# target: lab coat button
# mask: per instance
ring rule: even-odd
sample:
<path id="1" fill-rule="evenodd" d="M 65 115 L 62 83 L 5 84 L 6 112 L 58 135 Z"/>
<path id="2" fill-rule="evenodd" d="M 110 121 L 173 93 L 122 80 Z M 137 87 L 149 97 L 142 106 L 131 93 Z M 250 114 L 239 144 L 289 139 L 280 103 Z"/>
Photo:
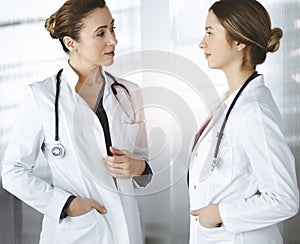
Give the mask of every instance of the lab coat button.
<path id="1" fill-rule="evenodd" d="M 194 185 L 194 189 L 197 189 L 197 187 L 198 186 Z"/>

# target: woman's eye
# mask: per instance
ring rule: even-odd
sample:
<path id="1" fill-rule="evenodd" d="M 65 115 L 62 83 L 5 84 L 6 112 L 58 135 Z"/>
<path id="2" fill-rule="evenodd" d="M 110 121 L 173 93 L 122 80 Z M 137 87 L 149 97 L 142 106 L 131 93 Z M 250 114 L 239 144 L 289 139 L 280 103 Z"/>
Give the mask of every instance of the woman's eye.
<path id="1" fill-rule="evenodd" d="M 207 36 L 209 36 L 213 35 L 212 32 L 206 32 Z"/>
<path id="2" fill-rule="evenodd" d="M 98 38 L 99 37 L 103 37 L 104 35 L 104 33 L 105 32 L 101 31 L 97 33 Z"/>
<path id="3" fill-rule="evenodd" d="M 115 32 L 116 27 L 112 27 L 111 30 L 111 32 Z"/>

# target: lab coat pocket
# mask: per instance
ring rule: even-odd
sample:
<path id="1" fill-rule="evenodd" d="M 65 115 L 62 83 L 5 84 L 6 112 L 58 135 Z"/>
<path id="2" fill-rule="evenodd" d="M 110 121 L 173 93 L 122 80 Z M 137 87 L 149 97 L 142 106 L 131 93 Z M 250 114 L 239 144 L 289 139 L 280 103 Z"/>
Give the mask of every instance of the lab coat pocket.
<path id="1" fill-rule="evenodd" d="M 202 239 L 205 240 L 208 242 L 218 240 L 223 243 L 224 242 L 231 241 L 230 243 L 233 243 L 234 237 L 234 236 L 229 234 L 225 228 L 224 226 L 213 228 L 207 228 L 199 224 L 199 230 L 202 234 L 200 235 L 204 238 Z"/>
<path id="2" fill-rule="evenodd" d="M 212 228 L 208 228 L 203 226 L 202 224 L 198 223 L 202 232 L 209 233 L 217 233 L 226 231 L 225 227 L 223 226 Z"/>
<path id="3" fill-rule="evenodd" d="M 87 213 L 80 216 L 74 217 L 66 217 L 58 227 L 56 231 L 54 240 L 54 244 L 59 244 L 63 243 L 65 244 L 78 243 L 82 244 L 99 243 L 108 244 L 113 243 L 112 236 L 107 224 L 103 215 L 102 215 L 94 209 L 93 209 Z"/>

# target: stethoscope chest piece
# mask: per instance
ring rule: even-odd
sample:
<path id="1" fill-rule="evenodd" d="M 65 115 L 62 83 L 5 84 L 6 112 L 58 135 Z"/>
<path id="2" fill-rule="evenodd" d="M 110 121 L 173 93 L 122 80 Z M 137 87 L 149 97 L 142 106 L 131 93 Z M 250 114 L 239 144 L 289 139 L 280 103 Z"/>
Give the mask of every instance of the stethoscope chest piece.
<path id="1" fill-rule="evenodd" d="M 55 158 L 62 158 L 64 156 L 65 152 L 65 150 L 63 146 L 58 142 L 56 142 L 56 144 L 52 147 L 51 152 L 52 156 Z"/>

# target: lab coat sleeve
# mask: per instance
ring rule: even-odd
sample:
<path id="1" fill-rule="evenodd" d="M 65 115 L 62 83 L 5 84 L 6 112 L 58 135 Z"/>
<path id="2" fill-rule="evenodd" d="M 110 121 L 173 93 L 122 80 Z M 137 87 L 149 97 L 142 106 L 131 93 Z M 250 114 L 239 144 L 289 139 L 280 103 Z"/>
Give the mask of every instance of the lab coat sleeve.
<path id="1" fill-rule="evenodd" d="M 134 154 L 135 154 L 139 155 L 145 159 L 147 165 L 146 166 L 145 174 L 140 175 L 133 178 L 134 179 L 135 187 L 144 187 L 148 185 L 151 182 L 153 173 L 150 166 L 148 158 L 148 145 L 147 140 L 146 125 L 145 123 L 141 123 L 140 125 L 139 123 L 139 130 L 138 135 L 136 140 L 136 144 Z"/>
<path id="2" fill-rule="evenodd" d="M 238 199 L 234 201 L 220 203 L 219 208 L 220 214 L 227 231 L 233 234 L 236 233 L 249 231 L 269 226 L 275 224 L 291 217 L 297 214 L 299 206 L 299 193 L 295 169 L 295 161 L 293 156 L 278 125 L 277 120 L 270 109 L 259 106 L 255 106 L 255 108 L 249 110 L 244 118 L 240 118 L 242 126 L 240 133 L 241 143 L 252 170 L 257 181 L 258 191 L 255 195 L 244 199 Z"/>
<path id="3" fill-rule="evenodd" d="M 58 188 L 52 186 L 45 181 L 39 178 L 33 174 L 33 169 L 35 166 L 44 138 L 44 133 L 42 124 L 39 113 L 37 104 L 31 87 L 26 87 L 25 94 L 19 107 L 19 111 L 16 122 L 13 127 L 4 158 L 2 173 L 2 184 L 5 189 L 19 198 L 26 203 L 40 212 L 59 221 L 60 214 L 65 203 L 70 194 Z"/>
<path id="4" fill-rule="evenodd" d="M 144 110 L 144 105 L 143 100 L 142 91 L 139 87 L 133 91 L 132 94 L 134 94 L 134 101 L 136 105 L 136 114 L 137 120 L 142 123 L 138 123 L 138 131 L 137 136 L 135 141 L 134 154 L 144 158 L 148 164 L 147 169 L 147 174 L 141 175 L 133 178 L 135 187 L 143 187 L 147 186 L 150 182 L 152 178 L 152 172 L 150 164 L 150 161 L 148 157 L 148 143 L 146 126 L 146 122 Z"/>

